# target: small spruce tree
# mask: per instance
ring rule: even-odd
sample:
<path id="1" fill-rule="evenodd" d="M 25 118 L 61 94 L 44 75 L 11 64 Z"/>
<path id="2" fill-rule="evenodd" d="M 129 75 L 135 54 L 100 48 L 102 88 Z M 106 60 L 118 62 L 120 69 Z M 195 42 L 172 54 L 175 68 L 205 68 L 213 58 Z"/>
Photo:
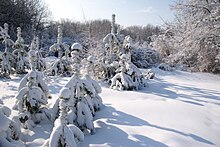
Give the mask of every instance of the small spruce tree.
<path id="1" fill-rule="evenodd" d="M 21 133 L 19 125 L 13 120 L 12 121 L 9 117 L 11 113 L 11 109 L 10 109 L 6 106 L 4 106 L 4 104 L 2 100 L 0 99 L 0 132 L 0 146 L 3 147 L 25 147 L 24 143 L 20 140 L 20 135 Z"/>
<path id="2" fill-rule="evenodd" d="M 72 102 L 71 101 L 71 92 L 69 89 L 65 88 L 64 88 L 60 91 L 59 102 L 59 116 L 56 120 L 54 124 L 54 127 L 51 134 L 49 139 L 47 140 L 43 146 L 46 147 L 76 147 L 78 141 L 82 142 L 84 139 L 84 135 L 82 131 L 76 126 L 73 124 L 69 124 L 69 112 L 71 107 Z"/>

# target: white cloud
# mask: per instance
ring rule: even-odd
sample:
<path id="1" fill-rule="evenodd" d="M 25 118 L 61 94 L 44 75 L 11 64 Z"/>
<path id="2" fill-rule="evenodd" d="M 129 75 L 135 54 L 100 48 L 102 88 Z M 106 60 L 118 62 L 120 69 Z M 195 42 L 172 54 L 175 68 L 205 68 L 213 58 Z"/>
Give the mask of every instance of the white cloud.
<path id="1" fill-rule="evenodd" d="M 146 13 L 151 14 L 156 12 L 155 8 L 154 10 L 152 6 L 150 6 L 144 9 L 138 10 L 139 13 Z"/>

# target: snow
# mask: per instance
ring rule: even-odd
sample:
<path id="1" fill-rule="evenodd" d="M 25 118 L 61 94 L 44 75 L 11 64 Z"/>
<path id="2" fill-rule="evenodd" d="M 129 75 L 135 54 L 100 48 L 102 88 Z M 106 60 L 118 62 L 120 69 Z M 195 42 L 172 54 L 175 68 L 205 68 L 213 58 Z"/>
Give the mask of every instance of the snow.
<path id="1" fill-rule="evenodd" d="M 77 143 L 79 147 L 83 147 L 87 146 L 94 147 L 106 147 L 111 146 L 116 147 L 123 146 L 127 147 L 146 146 L 153 146 L 160 147 L 173 146 L 177 147 L 188 146 L 196 146 L 203 147 L 220 146 L 220 142 L 219 138 L 220 134 L 220 87 L 220 76 L 204 73 L 192 73 L 180 71 L 164 71 L 157 69 L 153 69 L 156 77 L 148 82 L 148 86 L 137 91 L 120 91 L 109 89 L 106 85 L 102 85 L 102 93 L 98 94 L 102 97 L 104 107 L 95 114 L 94 126 L 96 129 L 96 133 L 92 135 L 85 131 L 85 137 L 83 143 Z M 52 124 L 44 123 L 44 122 L 29 130 L 22 129 L 21 141 L 22 139 L 28 147 L 33 147 L 42 146 L 49 137 L 53 127 Z M 0 79 L 0 96 L 3 100 L 4 104 L 10 108 L 15 104 L 15 96 L 18 92 L 17 88 L 22 77 L 18 76 L 11 76 L 11 79 Z M 52 99 L 48 100 L 50 107 L 55 102 L 59 95 L 61 88 L 66 84 L 70 77 L 59 78 L 61 77 L 47 77 L 48 84 Z M 16 111 L 12 110 L 11 117 L 17 113 Z M 147 72 L 144 69 L 140 71 Z"/>

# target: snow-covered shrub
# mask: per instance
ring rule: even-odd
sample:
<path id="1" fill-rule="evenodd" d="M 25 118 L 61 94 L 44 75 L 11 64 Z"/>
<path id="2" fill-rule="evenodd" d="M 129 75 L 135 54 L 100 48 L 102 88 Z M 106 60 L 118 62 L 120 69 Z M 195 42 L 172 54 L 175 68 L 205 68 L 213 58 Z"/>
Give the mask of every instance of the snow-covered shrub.
<path id="1" fill-rule="evenodd" d="M 133 50 L 132 48 L 131 55 L 131 59 L 132 63 L 136 65 L 139 68 L 149 68 L 153 66 L 154 66 L 159 63 L 159 54 L 156 50 L 152 49 L 140 48 L 134 48 Z"/>
<path id="2" fill-rule="evenodd" d="M 4 106 L 3 102 L 0 100 L 0 133 L 0 146 L 3 147 L 23 147 L 25 146 L 23 142 L 19 139 L 20 137 L 20 133 L 21 133 L 20 129 L 18 125 L 15 121 L 10 119 L 9 117 L 11 113 L 11 111 L 8 107 Z"/>
<path id="3" fill-rule="evenodd" d="M 154 79 L 155 75 L 155 73 L 150 69 L 149 68 L 145 74 L 145 78 L 148 79 Z"/>
<path id="4" fill-rule="evenodd" d="M 161 44 L 157 44 L 160 46 L 154 48 L 163 49 L 160 57 L 164 57 L 163 61 L 172 66 L 184 66 L 187 70 L 192 71 L 198 71 L 207 72 L 220 73 L 220 65 L 216 58 L 220 52 L 220 22 L 220 5 L 219 1 L 213 0 L 185 0 L 183 1 L 177 1 L 172 7 L 175 13 L 176 18 L 174 22 L 168 24 L 163 35 L 159 36 Z"/>
<path id="5" fill-rule="evenodd" d="M 123 90 L 128 90 L 139 89 L 140 86 L 145 86 L 146 84 L 145 78 L 144 77 L 141 72 L 130 60 L 130 58 L 128 54 L 122 54 L 120 57 L 119 68 L 115 71 L 117 72 L 113 78 L 111 79 L 111 83 L 110 88 L 114 89 Z"/>
<path id="6" fill-rule="evenodd" d="M 169 64 L 163 63 L 160 64 L 156 67 L 158 68 L 165 71 L 171 71 L 172 69 L 172 68 Z"/>
<path id="7" fill-rule="evenodd" d="M 116 31 L 115 20 L 115 16 L 113 13 L 112 18 L 112 24 L 111 33 L 107 34 L 104 38 L 103 40 L 103 44 L 105 48 L 105 52 L 103 54 L 105 57 L 101 64 L 101 62 L 95 64 L 94 67 L 95 71 L 99 77 L 102 77 L 104 81 L 106 81 L 111 84 L 110 88 L 124 90 L 128 90 L 137 89 L 142 85 L 146 85 L 145 77 L 140 71 L 135 64 L 139 67 L 148 67 L 154 65 L 158 63 L 159 57 L 156 51 L 150 49 L 148 50 L 137 50 L 139 49 L 134 50 L 134 46 L 131 37 L 120 34 L 120 29 L 118 25 L 117 30 L 117 34 Z"/>
<path id="8" fill-rule="evenodd" d="M 161 34 L 157 36 L 152 36 L 153 40 L 154 41 L 150 44 L 154 47 L 153 48 L 157 50 L 159 54 L 161 59 L 168 57 L 169 55 L 173 53 L 174 48 L 174 44 L 173 41 L 174 41 L 172 36 L 173 34 L 173 30 L 169 28 L 166 28 L 168 29 Z"/>
<path id="9" fill-rule="evenodd" d="M 98 78 L 102 78 L 105 81 L 109 82 L 109 78 L 110 79 L 117 73 L 115 72 L 118 67 L 118 62 L 121 54 L 126 53 L 126 54 L 130 54 L 132 43 L 132 39 L 128 36 L 124 37 L 124 35 L 120 34 L 120 27 L 115 25 L 115 14 L 113 14 L 112 17 L 111 29 L 111 33 L 109 33 L 103 38 L 103 42 L 104 50 L 101 54 L 102 58 L 102 60 L 98 60 L 100 61 L 94 65 L 95 72 L 98 77 Z M 116 29 L 117 27 L 117 31 Z"/>
<path id="10" fill-rule="evenodd" d="M 76 147 L 78 141 L 82 142 L 84 139 L 84 135 L 82 131 L 76 126 L 73 124 L 69 124 L 69 116 L 70 118 L 69 112 L 71 111 L 70 108 L 74 106 L 70 105 L 74 103 L 71 102 L 72 99 L 70 90 L 66 88 L 64 88 L 60 91 L 59 102 L 59 116 L 56 120 L 54 124 L 54 127 L 51 134 L 49 139 L 45 142 L 44 147 L 64 147 L 68 146 L 69 147 Z"/>

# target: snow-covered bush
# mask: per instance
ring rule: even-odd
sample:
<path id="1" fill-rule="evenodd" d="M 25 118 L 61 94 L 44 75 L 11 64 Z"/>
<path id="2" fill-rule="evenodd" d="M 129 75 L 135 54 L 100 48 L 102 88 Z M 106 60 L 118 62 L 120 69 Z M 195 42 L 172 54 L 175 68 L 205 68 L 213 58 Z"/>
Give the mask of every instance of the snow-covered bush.
<path id="1" fill-rule="evenodd" d="M 129 35 L 127 36 L 122 35 L 124 34 L 120 34 L 120 29 L 118 25 L 117 28 L 117 34 L 116 31 L 115 20 L 115 16 L 113 13 L 112 18 L 112 24 L 111 33 L 107 34 L 104 38 L 103 41 L 103 45 L 105 46 L 104 53 L 103 51 L 102 55 L 106 56 L 100 61 L 94 65 L 94 70 L 96 74 L 96 76 L 100 77 L 105 81 L 106 81 L 111 84 L 110 88 L 123 90 L 127 90 L 138 89 L 141 85 L 145 86 L 146 82 L 145 78 L 146 78 L 141 72 L 135 65 L 136 64 L 139 67 L 149 67 L 158 63 L 159 59 L 158 53 L 155 51 L 150 49 L 148 50 L 137 50 L 139 49 L 134 50 L 134 46 L 132 40 L 132 39 Z M 132 62 L 136 63 L 135 64 L 133 64 Z"/>
<path id="2" fill-rule="evenodd" d="M 120 27 L 115 25 L 115 14 L 112 15 L 111 29 L 111 33 L 108 33 L 103 39 L 103 46 L 104 46 L 103 50 L 100 54 L 99 58 L 99 62 L 95 63 L 94 68 L 95 74 L 98 79 L 100 79 L 100 78 L 105 81 L 109 82 L 109 79 L 113 77 L 116 73 L 117 72 L 115 72 L 118 67 L 118 62 L 121 54 L 125 53 L 130 54 L 132 42 L 132 39 L 128 36 L 124 37 L 124 35 L 120 34 Z M 117 31 L 116 29 L 117 27 Z"/>
<path id="3" fill-rule="evenodd" d="M 65 88 L 60 91 L 59 102 L 59 116 L 56 120 L 54 124 L 54 127 L 51 134 L 49 139 L 45 142 L 44 147 L 67 147 L 65 146 L 72 147 L 76 147 L 78 141 L 82 142 L 84 139 L 84 135 L 82 131 L 76 126 L 73 124 L 69 124 L 69 120 L 68 120 L 70 115 L 69 114 L 70 108 L 74 106 L 70 105 L 72 104 L 71 99 L 72 101 L 71 93 L 69 89 Z"/>
<path id="4" fill-rule="evenodd" d="M 79 128 L 82 129 L 88 129 L 92 132 L 89 133 L 94 134 L 95 132 L 95 130 L 93 122 L 93 117 L 95 112 L 94 109 L 92 101 L 90 95 L 91 95 L 96 92 L 95 91 L 95 90 L 90 83 L 86 80 L 80 79 L 77 75 L 73 75 L 66 85 L 64 87 L 69 89 L 74 100 L 74 104 L 72 105 L 77 107 L 72 110 L 76 115 L 76 118 L 72 120 L 68 120 L 73 122 L 70 123 L 76 123 Z M 75 113 L 74 111 L 75 109 Z"/>
<path id="5" fill-rule="evenodd" d="M 74 43 L 71 48 L 73 53 L 71 53 L 75 56 L 73 61 L 74 67 L 74 74 L 64 87 L 68 88 L 70 90 L 75 102 L 76 110 L 75 115 L 76 113 L 76 120 L 74 121 L 77 125 L 79 127 L 82 129 L 84 129 L 85 128 L 90 130 L 92 135 L 95 131 L 93 123 L 94 108 L 93 108 L 91 100 L 89 96 L 90 95 L 94 93 L 95 93 L 95 89 L 90 84 L 87 80 L 84 80 L 80 78 L 80 57 L 82 49 L 82 47 L 80 44 L 76 43 Z"/>
<path id="6" fill-rule="evenodd" d="M 133 48 L 131 52 L 131 59 L 132 63 L 136 65 L 139 68 L 151 68 L 153 66 L 157 65 L 159 62 L 159 54 L 156 50 L 152 49 L 140 48 L 136 49 L 138 48 Z"/>
<path id="7" fill-rule="evenodd" d="M 168 28 L 167 27 L 166 31 L 165 31 L 161 34 L 157 36 L 152 36 L 153 40 L 153 42 L 151 44 L 155 50 L 156 49 L 159 52 L 161 60 L 162 59 L 168 57 L 169 55 L 173 53 L 174 48 L 174 44 L 173 41 L 174 41 L 172 36 L 173 34 L 173 30 Z"/>
<path id="8" fill-rule="evenodd" d="M 23 147 L 25 146 L 23 142 L 20 140 L 20 136 L 21 132 L 19 127 L 17 123 L 13 120 L 12 121 L 9 117 L 11 113 L 11 111 L 8 107 L 4 106 L 4 105 L 0 98 L 0 101 L 0 134 L 0 146 L 3 147 Z"/>
<path id="9" fill-rule="evenodd" d="M 148 79 L 154 79 L 155 75 L 155 73 L 150 69 L 149 68 L 145 74 L 145 78 Z"/>
<path id="10" fill-rule="evenodd" d="M 139 89 L 140 86 L 146 86 L 146 81 L 140 70 L 130 61 L 130 58 L 128 54 L 122 54 L 120 57 L 119 68 L 115 71 L 117 72 L 115 76 L 111 79 L 111 83 L 110 88 L 114 89 L 123 90 L 135 90 Z"/>
<path id="11" fill-rule="evenodd" d="M 216 59 L 220 51 L 220 22 L 220 5 L 219 1 L 213 0 L 185 0 L 181 1 L 176 1 L 172 8 L 174 10 L 176 18 L 174 22 L 168 23 L 164 33 L 157 42 L 162 44 L 155 48 L 161 48 L 162 52 L 161 57 L 164 57 L 163 61 L 172 66 L 182 66 L 186 67 L 189 71 L 198 71 L 209 72 L 220 73 L 220 64 Z"/>
<path id="12" fill-rule="evenodd" d="M 169 64 L 163 63 L 160 64 L 156 67 L 158 68 L 165 71 L 171 71 L 172 69 L 172 68 Z"/>

